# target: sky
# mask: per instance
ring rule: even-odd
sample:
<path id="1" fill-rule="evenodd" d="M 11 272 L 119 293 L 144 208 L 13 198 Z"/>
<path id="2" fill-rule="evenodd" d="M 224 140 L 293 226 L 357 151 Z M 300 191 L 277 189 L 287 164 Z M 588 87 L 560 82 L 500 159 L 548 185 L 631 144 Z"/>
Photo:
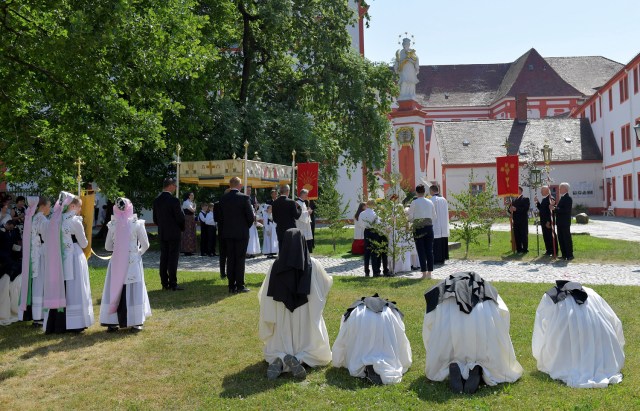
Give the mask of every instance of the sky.
<path id="1" fill-rule="evenodd" d="M 370 27 L 365 29 L 365 57 L 373 61 L 390 62 L 399 46 L 398 36 L 407 32 L 414 37 L 416 51 L 422 65 L 510 63 L 533 47 L 544 57 L 577 56 L 601 56 L 625 64 L 640 52 L 640 0 L 554 0 L 523 1 L 519 0 L 369 0 Z"/>

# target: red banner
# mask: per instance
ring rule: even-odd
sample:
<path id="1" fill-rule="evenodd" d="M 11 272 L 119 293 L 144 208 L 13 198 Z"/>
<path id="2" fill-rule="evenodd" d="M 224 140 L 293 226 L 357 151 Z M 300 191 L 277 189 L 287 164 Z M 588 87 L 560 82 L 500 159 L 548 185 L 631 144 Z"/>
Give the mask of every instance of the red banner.
<path id="1" fill-rule="evenodd" d="M 496 160 L 497 185 L 498 197 L 513 196 L 517 197 L 519 195 L 518 191 L 519 179 L 519 162 L 518 155 L 509 155 L 511 156 L 497 157 Z"/>
<path id="2" fill-rule="evenodd" d="M 298 195 L 303 188 L 309 190 L 309 200 L 318 200 L 318 185 L 319 167 L 319 163 L 314 162 L 312 163 L 301 163 L 297 164 L 297 191 Z"/>

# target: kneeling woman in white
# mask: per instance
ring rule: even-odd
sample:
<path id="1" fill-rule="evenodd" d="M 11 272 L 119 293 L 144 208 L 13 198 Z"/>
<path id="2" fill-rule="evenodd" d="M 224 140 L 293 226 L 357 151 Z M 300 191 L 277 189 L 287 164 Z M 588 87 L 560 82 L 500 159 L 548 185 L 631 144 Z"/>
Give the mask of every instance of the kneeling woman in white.
<path id="1" fill-rule="evenodd" d="M 132 331 L 141 330 L 145 319 L 152 315 L 144 278 L 142 255 L 150 248 L 144 220 L 139 220 L 133 212 L 133 206 L 129 199 L 119 198 L 114 206 L 114 212 L 112 220 L 108 224 L 108 231 L 105 244 L 105 249 L 113 252 L 107 271 L 102 298 L 100 317 L 101 326 L 107 326 L 109 332 L 115 331 L 119 328 L 132 327 Z"/>
<path id="2" fill-rule="evenodd" d="M 260 307 L 259 336 L 264 343 L 264 358 L 270 364 L 266 373 L 269 379 L 275 379 L 283 372 L 291 372 L 297 379 L 306 377 L 305 364 L 311 367 L 327 365 L 331 360 L 331 352 L 328 335 L 323 315 L 323 311 L 333 280 L 316 260 L 310 257 L 305 239 L 299 230 L 293 228 L 286 231 L 280 253 L 267 274 L 258 294 Z"/>
<path id="3" fill-rule="evenodd" d="M 544 294 L 537 309 L 532 342 L 533 355 L 537 361 L 537 366 L 540 371 L 547 373 L 554 379 L 558 379 L 575 388 L 600 388 L 623 381 L 621 372 L 625 359 L 623 349 L 625 342 L 621 322 L 606 301 L 592 289 L 573 282 L 557 281 L 557 285 Z"/>
<path id="4" fill-rule="evenodd" d="M 449 276 L 425 294 L 427 308 L 423 324 L 423 340 L 426 351 L 426 365 L 425 370 L 427 378 L 434 381 L 442 381 L 449 376 L 451 389 L 456 392 L 472 393 L 476 391 L 481 378 L 486 384 L 491 386 L 505 382 L 513 382 L 519 379 L 524 370 L 516 359 L 509 333 L 510 325 L 510 315 L 507 307 L 492 285 L 473 272 L 460 272 Z"/>
<path id="5" fill-rule="evenodd" d="M 412 363 L 412 354 L 410 344 L 406 336 L 403 316 L 394 303 L 383 299 L 376 294 L 371 297 L 364 297 L 353 304 L 343 316 L 338 336 L 333 346 L 333 366 L 348 368 L 351 376 L 369 379 L 372 383 L 383 384 L 393 384 L 401 382 L 403 376 L 408 370 Z"/>

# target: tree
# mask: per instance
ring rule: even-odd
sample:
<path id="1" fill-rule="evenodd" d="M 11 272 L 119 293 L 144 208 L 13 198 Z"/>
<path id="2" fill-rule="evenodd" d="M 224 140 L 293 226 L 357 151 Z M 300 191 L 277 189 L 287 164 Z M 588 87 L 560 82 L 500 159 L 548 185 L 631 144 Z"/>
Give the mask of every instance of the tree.
<path id="1" fill-rule="evenodd" d="M 331 184 L 331 182 L 324 183 L 323 188 L 316 203 L 317 207 L 318 216 L 324 219 L 324 221 L 330 234 L 334 253 L 336 252 L 337 241 L 345 230 L 344 220 L 349 207 L 349 202 L 343 208 L 341 205 L 343 196 L 335 189 L 335 184 Z"/>

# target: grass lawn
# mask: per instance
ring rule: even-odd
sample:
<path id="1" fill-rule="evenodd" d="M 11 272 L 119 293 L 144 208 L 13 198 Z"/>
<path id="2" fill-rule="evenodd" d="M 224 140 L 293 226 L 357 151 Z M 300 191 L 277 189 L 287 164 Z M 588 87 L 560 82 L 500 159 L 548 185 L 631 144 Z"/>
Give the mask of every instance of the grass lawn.
<path id="1" fill-rule="evenodd" d="M 376 292 L 397 302 L 405 314 L 406 331 L 413 348 L 413 365 L 399 385 L 376 387 L 349 375 L 347 370 L 325 367 L 311 371 L 305 381 L 299 382 L 287 376 L 272 382 L 265 378 L 266 368 L 257 334 L 258 308 L 257 291 L 264 277 L 260 275 L 247 275 L 250 293 L 230 296 L 218 274 L 181 272 L 178 279 L 187 289 L 182 292 L 162 292 L 156 270 L 147 270 L 146 276 L 153 313 L 141 334 L 122 332 L 108 334 L 96 324 L 82 335 L 45 335 L 24 323 L 0 328 L 0 410 L 25 409 L 214 409 L 337 409 L 503 410 L 526 409 L 594 410 L 599 409 L 631 410 L 640 408 L 639 320 L 636 312 L 640 299 L 637 287 L 601 286 L 594 287 L 611 305 L 622 320 L 627 344 L 625 351 L 627 357 L 622 384 L 604 389 L 581 390 L 569 388 L 537 371 L 531 352 L 531 337 L 535 310 L 542 294 L 551 284 L 494 283 L 511 311 L 511 333 L 517 357 L 526 371 L 520 380 L 513 384 L 482 388 L 473 396 L 451 394 L 446 383 L 429 382 L 424 375 L 425 352 L 422 344 L 421 331 L 425 306 L 423 292 L 436 282 L 404 279 L 336 277 L 324 314 L 331 342 L 337 337 L 342 312 L 356 299 Z M 97 319 L 105 269 L 91 270 L 91 281 Z"/>

